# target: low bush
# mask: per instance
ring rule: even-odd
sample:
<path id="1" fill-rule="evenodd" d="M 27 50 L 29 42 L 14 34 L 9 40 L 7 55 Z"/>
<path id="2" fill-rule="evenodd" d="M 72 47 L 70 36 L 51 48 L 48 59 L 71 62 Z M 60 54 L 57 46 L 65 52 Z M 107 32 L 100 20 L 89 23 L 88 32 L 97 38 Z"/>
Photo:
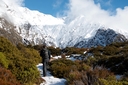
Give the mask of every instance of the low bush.
<path id="1" fill-rule="evenodd" d="M 57 48 L 51 46 L 47 48 L 50 50 L 51 54 L 53 57 L 56 56 L 61 55 L 61 50 L 58 46 Z"/>
<path id="2" fill-rule="evenodd" d="M 124 74 L 121 78 L 122 81 L 127 81 L 128 83 L 128 72 L 124 73 Z"/>
<path id="3" fill-rule="evenodd" d="M 2 52 L 5 56 L 8 61 L 8 69 L 15 75 L 17 80 L 21 82 L 19 83 L 25 84 L 27 83 L 36 81 L 36 79 L 38 79 L 40 77 L 39 72 L 36 66 L 36 65 L 39 61 L 41 59 L 39 59 L 40 57 L 38 52 L 34 50 L 27 48 L 21 46 L 21 50 L 20 48 L 18 48 L 6 39 L 4 37 L 0 37 L 0 52 Z"/>
<path id="4" fill-rule="evenodd" d="M 20 42 L 17 46 L 18 50 L 19 48 L 20 53 L 22 53 L 23 57 L 33 61 L 33 64 L 37 65 L 40 61 L 41 63 L 41 58 L 38 51 L 34 49 L 32 48 L 34 47 L 26 47 L 22 44 Z"/>
<path id="5" fill-rule="evenodd" d="M 67 75 L 67 79 L 68 83 L 72 83 L 72 81 L 81 80 L 81 73 L 78 71 L 70 71 L 68 77 Z"/>
<path id="6" fill-rule="evenodd" d="M 86 51 L 88 50 L 84 48 L 69 47 L 64 48 L 63 51 L 67 54 L 65 55 L 78 54 L 82 54 Z"/>
<path id="7" fill-rule="evenodd" d="M 73 61 L 65 59 L 57 59 L 59 60 L 55 60 L 50 63 L 50 69 L 52 74 L 57 77 L 62 78 L 66 78 L 66 77 L 69 73 L 72 69 L 73 71 L 73 65 L 75 65 L 75 63 Z"/>
<path id="8" fill-rule="evenodd" d="M 5 67 L 3 68 L 8 68 L 8 63 L 9 65 L 8 61 L 2 52 L 0 52 L 0 66 Z"/>
<path id="9" fill-rule="evenodd" d="M 99 84 L 97 85 L 128 85 L 128 82 L 124 81 L 111 80 L 99 79 Z"/>
<path id="10" fill-rule="evenodd" d="M 0 85 L 21 85 L 17 80 L 15 76 L 11 73 L 12 72 L 4 68 L 0 67 Z"/>
<path id="11" fill-rule="evenodd" d="M 40 75 L 38 70 L 36 66 L 35 67 L 35 63 L 34 65 L 32 60 L 29 60 L 24 58 L 20 60 L 17 60 L 17 63 L 14 65 L 19 68 L 15 68 L 13 71 L 13 72 L 16 76 L 19 81 L 24 84 L 25 83 L 33 82 L 34 84 L 34 80 L 35 82 L 37 78 L 38 79 Z"/>
<path id="12" fill-rule="evenodd" d="M 93 70 L 94 75 L 98 78 L 109 79 L 110 75 L 112 79 L 112 76 L 114 80 L 115 78 L 114 73 L 111 72 L 107 69 L 106 68 L 97 66 L 97 68 L 96 66 Z"/>
<path id="13" fill-rule="evenodd" d="M 115 76 L 114 77 L 113 73 L 110 72 L 106 69 L 102 67 L 96 67 L 95 69 L 91 69 L 91 68 L 87 70 L 77 71 L 79 70 L 73 71 L 72 70 L 69 74 L 67 78 L 68 81 L 68 85 L 75 85 L 73 84 L 78 85 L 79 85 L 78 82 L 84 85 L 100 85 L 99 79 L 103 79 L 107 81 L 108 80 L 112 80 L 116 81 Z M 77 80 L 77 84 L 76 82 Z"/>

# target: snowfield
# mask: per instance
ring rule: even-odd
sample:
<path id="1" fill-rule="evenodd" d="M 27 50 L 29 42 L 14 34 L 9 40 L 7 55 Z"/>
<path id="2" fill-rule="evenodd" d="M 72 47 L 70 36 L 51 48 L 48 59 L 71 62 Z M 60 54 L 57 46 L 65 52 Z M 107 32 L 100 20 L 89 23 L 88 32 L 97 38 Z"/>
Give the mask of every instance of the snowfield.
<path id="1" fill-rule="evenodd" d="M 46 77 L 42 77 L 44 76 L 42 75 L 41 76 L 46 82 L 39 84 L 42 85 L 65 85 L 66 79 L 55 78 L 55 77 L 51 75 L 49 71 L 48 70 L 47 75 Z M 43 70 L 42 69 L 43 65 L 44 64 L 40 63 L 37 65 L 39 72 L 40 70 L 40 74 L 44 74 L 43 73 Z"/>

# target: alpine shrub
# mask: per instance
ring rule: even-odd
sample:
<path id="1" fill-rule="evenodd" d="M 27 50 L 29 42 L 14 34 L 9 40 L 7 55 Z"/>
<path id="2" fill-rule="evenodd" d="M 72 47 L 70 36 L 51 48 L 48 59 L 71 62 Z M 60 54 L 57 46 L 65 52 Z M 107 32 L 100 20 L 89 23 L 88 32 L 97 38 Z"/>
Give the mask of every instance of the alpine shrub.
<path id="1" fill-rule="evenodd" d="M 38 52 L 34 51 L 36 50 L 31 50 L 27 48 L 23 47 L 22 51 L 6 39 L 4 37 L 0 37 L 0 52 L 2 52 L 5 56 L 9 63 L 8 64 L 8 68 L 12 73 L 13 74 L 14 74 L 17 80 L 21 82 L 19 83 L 25 84 L 31 82 L 33 82 L 40 77 L 39 72 L 36 66 L 36 63 L 41 59 L 37 59 L 40 57 Z M 26 50 L 23 50 L 24 49 Z"/>
<path id="2" fill-rule="evenodd" d="M 11 73 L 12 72 L 4 68 L 0 67 L 0 85 L 21 85 L 17 80 L 15 76 Z"/>
<path id="3" fill-rule="evenodd" d="M 0 52 L 0 66 L 7 68 L 8 68 L 8 61 L 2 52 Z"/>

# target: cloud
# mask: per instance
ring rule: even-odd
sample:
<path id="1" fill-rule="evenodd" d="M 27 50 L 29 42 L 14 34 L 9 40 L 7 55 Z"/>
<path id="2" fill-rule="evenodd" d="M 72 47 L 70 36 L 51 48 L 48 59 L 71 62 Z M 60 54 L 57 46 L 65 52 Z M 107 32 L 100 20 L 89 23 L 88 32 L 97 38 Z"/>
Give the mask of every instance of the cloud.
<path id="1" fill-rule="evenodd" d="M 90 21 L 97 23 L 99 23 L 113 29 L 120 29 L 128 32 L 128 15 L 127 17 L 128 13 L 128 6 L 124 7 L 124 9 L 118 8 L 115 10 L 117 12 L 113 15 L 111 15 L 111 11 L 105 10 L 101 8 L 101 4 L 99 3 L 96 4 L 94 1 L 95 0 L 70 0 L 68 6 L 69 6 L 69 10 L 66 11 L 66 13 L 69 19 L 72 20 L 78 17 L 79 16 L 84 16 L 85 18 L 85 20 Z"/>
<path id="2" fill-rule="evenodd" d="M 4 19 L 5 19 L 11 23 L 15 20 L 14 19 L 13 16 L 9 16 L 11 15 L 7 13 L 9 12 L 7 9 L 7 6 L 10 10 L 11 9 L 10 11 L 11 11 L 15 10 L 19 13 L 20 13 L 19 9 L 18 8 L 19 6 L 23 6 L 23 0 L 0 0 L 0 17 L 4 17 Z M 12 10 L 12 9 L 13 9 L 14 10 Z"/>
<path id="3" fill-rule="evenodd" d="M 62 5 L 63 0 L 56 0 L 56 1 L 53 5 L 54 8 L 56 8 L 60 7 L 61 3 Z"/>
<path id="4" fill-rule="evenodd" d="M 24 0 L 3 0 L 5 3 L 11 6 L 24 6 L 24 2 L 23 4 Z"/>
<path id="5" fill-rule="evenodd" d="M 112 6 L 112 4 L 113 0 L 106 0 L 108 1 L 102 0 L 95 0 L 96 3 L 101 3 L 103 5 L 108 6 Z"/>

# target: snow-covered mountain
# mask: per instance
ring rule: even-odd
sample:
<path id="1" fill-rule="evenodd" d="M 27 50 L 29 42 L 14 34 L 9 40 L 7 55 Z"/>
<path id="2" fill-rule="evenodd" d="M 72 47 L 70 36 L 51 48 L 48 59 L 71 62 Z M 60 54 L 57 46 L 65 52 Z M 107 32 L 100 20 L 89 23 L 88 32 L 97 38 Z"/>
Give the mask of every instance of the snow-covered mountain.
<path id="1" fill-rule="evenodd" d="M 92 47 L 101 46 L 105 46 L 110 44 L 114 42 L 125 42 L 127 40 L 125 36 L 119 33 L 116 33 L 114 30 L 110 29 L 98 29 L 98 30 L 94 37 L 93 37 L 88 40 L 83 40 L 75 45 L 77 47 L 88 47 L 88 48 Z"/>
<path id="2" fill-rule="evenodd" d="M 95 23 L 93 22 L 87 21 L 84 15 L 79 16 L 76 18 L 72 20 L 69 20 L 68 17 L 64 18 L 57 18 L 50 15 L 41 13 L 37 11 L 29 10 L 28 8 L 15 5 L 13 7 L 13 4 L 8 2 L 8 0 L 1 0 L 0 3 L 0 29 L 12 34 L 16 33 L 18 35 L 14 35 L 14 37 L 18 36 L 22 38 L 22 42 L 29 44 L 30 43 L 33 45 L 41 44 L 45 42 L 46 43 L 49 45 L 60 47 L 72 46 L 83 47 L 90 47 L 99 45 L 103 45 L 103 46 L 111 43 L 115 41 L 125 41 L 127 36 L 127 33 L 123 36 L 122 32 L 118 30 L 113 30 L 107 29 L 110 27 L 105 27 L 105 26 L 99 23 Z M 2 24 L 6 22 L 7 22 L 6 26 Z M 8 31 L 13 28 L 13 32 Z M 13 27 L 8 27 L 10 25 Z M 118 37 L 119 39 L 116 38 Z"/>

